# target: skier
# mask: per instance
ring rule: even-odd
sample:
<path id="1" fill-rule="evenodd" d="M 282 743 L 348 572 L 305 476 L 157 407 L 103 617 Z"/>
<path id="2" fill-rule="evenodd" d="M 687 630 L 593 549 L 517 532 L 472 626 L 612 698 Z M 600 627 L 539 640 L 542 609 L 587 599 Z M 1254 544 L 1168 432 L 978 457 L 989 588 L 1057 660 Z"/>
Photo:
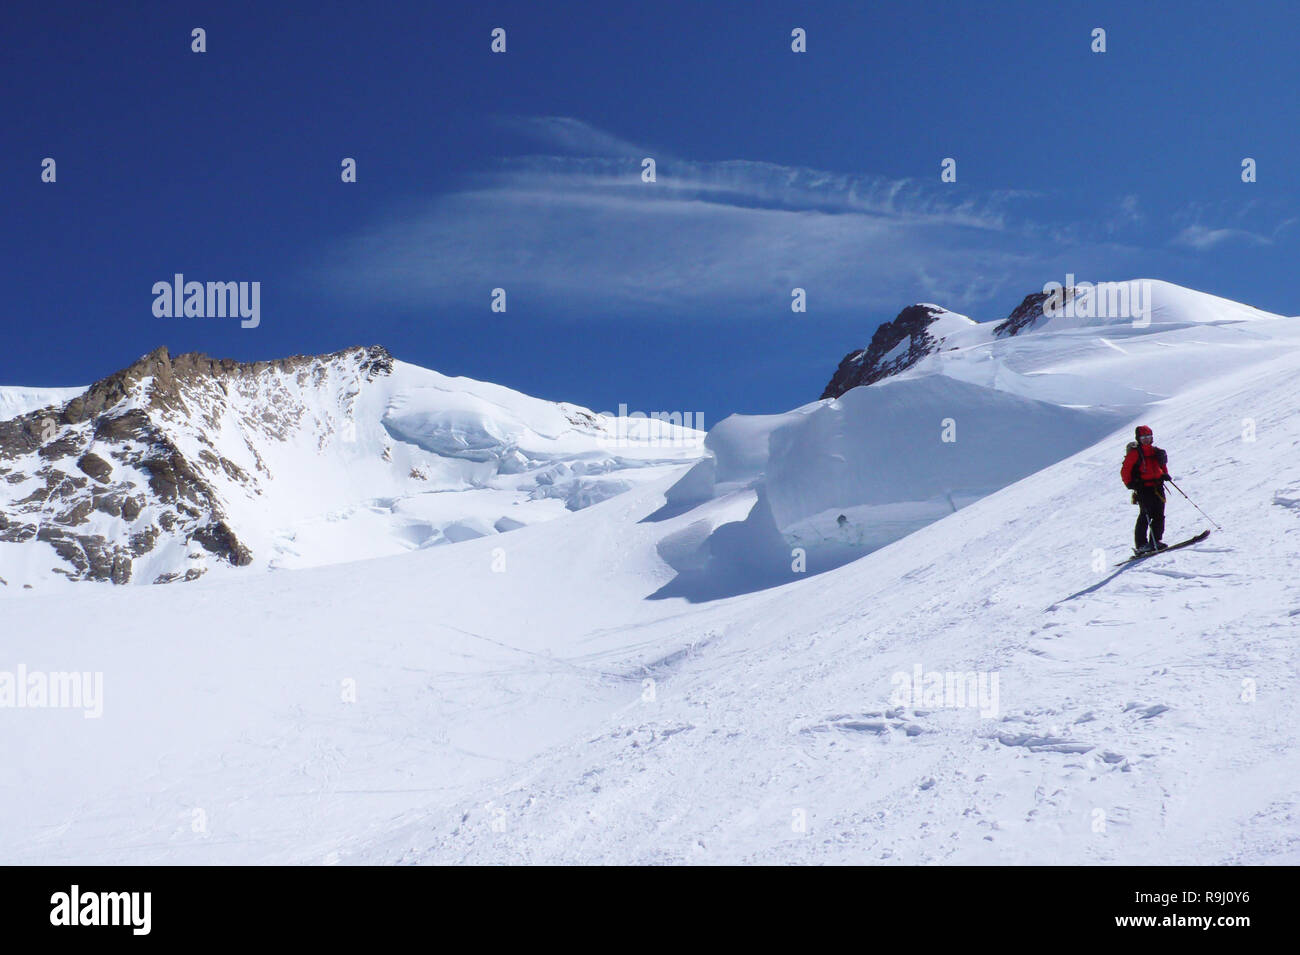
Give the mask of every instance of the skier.
<path id="1" fill-rule="evenodd" d="M 1172 479 L 1167 468 L 1167 453 L 1154 445 L 1152 429 L 1142 424 L 1135 429 L 1135 441 L 1129 443 L 1121 471 L 1121 477 L 1126 487 L 1133 491 L 1133 501 L 1141 507 L 1135 526 L 1135 553 L 1140 555 L 1166 549 L 1167 545 L 1163 544 L 1165 497 L 1162 484 Z"/>

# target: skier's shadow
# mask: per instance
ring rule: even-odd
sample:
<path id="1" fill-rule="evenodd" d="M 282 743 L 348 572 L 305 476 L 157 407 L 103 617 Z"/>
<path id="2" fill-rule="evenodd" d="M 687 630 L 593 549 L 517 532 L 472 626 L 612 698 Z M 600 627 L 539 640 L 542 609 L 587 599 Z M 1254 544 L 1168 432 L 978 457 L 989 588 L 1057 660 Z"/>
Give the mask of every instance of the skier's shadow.
<path id="1" fill-rule="evenodd" d="M 1120 564 L 1117 570 L 1098 582 L 1049 606 L 1044 612 L 1050 612 L 1056 610 L 1062 604 L 1095 592 L 1113 580 L 1125 571 L 1144 563 L 1146 558 L 1139 558 L 1135 557 Z M 1206 530 L 1187 540 L 1171 546 L 1159 553 L 1164 553 L 1169 550 L 1177 550 L 1202 541 L 1209 536 L 1210 531 Z"/>
<path id="2" fill-rule="evenodd" d="M 1047 607 L 1044 612 L 1052 612 L 1059 608 L 1062 604 L 1095 592 L 1128 570 L 1139 565 L 1142 561 L 1134 561 L 1125 563 L 1109 575 L 1098 582 L 1086 588 L 1064 598 Z"/>

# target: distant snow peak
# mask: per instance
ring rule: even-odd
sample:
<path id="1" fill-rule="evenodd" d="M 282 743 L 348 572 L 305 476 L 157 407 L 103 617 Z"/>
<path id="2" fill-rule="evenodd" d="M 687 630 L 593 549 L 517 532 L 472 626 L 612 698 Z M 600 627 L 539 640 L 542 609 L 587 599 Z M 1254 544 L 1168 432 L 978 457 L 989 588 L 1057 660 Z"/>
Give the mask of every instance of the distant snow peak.
<path id="1" fill-rule="evenodd" d="M 193 354 L 174 356 L 162 346 L 60 405 L 28 413 L 0 423 L 0 544 L 21 545 L 16 577 L 59 574 L 71 579 L 129 583 L 144 571 L 152 582 L 196 579 L 208 570 L 210 560 L 236 567 L 251 564 L 254 555 L 229 515 L 239 496 L 260 496 L 273 475 L 267 465 L 268 442 L 283 442 L 306 425 L 317 429 L 347 415 L 346 403 L 364 382 L 392 373 L 393 360 L 384 348 L 352 348 L 330 355 L 245 363 Z M 332 378 L 348 383 L 335 391 L 333 414 L 311 415 L 304 397 Z"/>
<path id="2" fill-rule="evenodd" d="M 702 434 L 669 416 L 628 419 L 623 431 L 584 407 L 543 401 L 491 384 L 443 375 L 397 361 L 380 345 L 321 355 L 244 363 L 158 349 L 84 390 L 42 395 L 29 390 L 0 389 L 0 406 L 21 412 L 0 419 L 0 582 L 0 593 L 46 583 L 53 579 L 156 583 L 190 580 L 231 567 L 295 568 L 388 555 L 502 533 L 595 504 L 702 454 Z M 39 408 L 47 396 L 61 401 Z"/>
<path id="3" fill-rule="evenodd" d="M 722 594 L 759 576 L 767 583 L 789 580 L 792 552 L 809 573 L 833 568 L 898 540 L 1107 437 L 1130 432 L 1135 418 L 1180 392 L 1254 362 L 1274 359 L 1295 338 L 1294 324 L 1268 312 L 1157 280 L 1063 286 L 1028 296 L 1005 322 L 980 324 L 927 303 L 912 305 L 876 331 L 868 348 L 847 354 L 820 399 L 781 415 L 733 415 L 713 427 L 706 442 L 711 455 L 686 474 L 666 495 L 671 514 L 698 509 L 701 518 L 660 542 L 659 557 L 681 575 L 670 592 L 692 595 Z"/>
<path id="4" fill-rule="evenodd" d="M 1119 320 L 1132 319 L 1135 328 L 1144 328 L 1150 325 L 1152 302 L 1152 283 L 1148 280 L 1098 283 L 1076 282 L 1074 274 L 1068 274 L 1065 283 L 1049 282 L 1044 287 L 1043 315 L 1048 318 L 1093 318 Z"/>
<path id="5" fill-rule="evenodd" d="M 977 323 L 931 304 L 915 304 L 903 310 L 897 318 L 878 327 L 867 348 L 850 352 L 842 360 L 820 398 L 838 398 L 848 390 L 914 371 L 925 359 L 944 362 L 953 355 L 986 361 L 995 355 L 987 349 L 1002 340 L 1032 333 L 1093 329 L 1121 329 L 1147 334 L 1195 325 L 1216 325 L 1259 320 L 1276 321 L 1280 316 L 1242 304 L 1158 280 L 1144 279 L 1095 283 L 1077 280 L 1075 275 L 1067 274 L 1065 282 L 1048 281 L 1041 292 L 1030 293 L 1000 323 Z M 978 365 L 969 363 L 966 370 L 974 374 Z M 1115 347 L 1102 339 L 1102 347 Z M 1129 391 L 1121 387 L 1116 396 Z"/>
<path id="6" fill-rule="evenodd" d="M 854 351 L 845 356 L 823 392 L 822 398 L 836 398 L 851 388 L 869 384 L 908 369 L 939 348 L 947 334 L 976 324 L 971 320 L 936 305 L 920 303 L 905 307 L 894 320 L 878 327 L 866 349 Z"/>

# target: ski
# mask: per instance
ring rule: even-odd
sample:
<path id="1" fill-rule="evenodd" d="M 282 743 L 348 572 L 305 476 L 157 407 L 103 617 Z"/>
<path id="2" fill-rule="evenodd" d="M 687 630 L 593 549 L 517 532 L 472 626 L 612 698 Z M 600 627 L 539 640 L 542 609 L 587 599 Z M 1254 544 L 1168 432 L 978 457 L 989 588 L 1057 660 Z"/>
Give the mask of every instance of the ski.
<path id="1" fill-rule="evenodd" d="M 1204 540 L 1208 537 L 1211 532 L 1208 529 L 1188 539 L 1169 546 L 1161 550 L 1151 552 L 1142 554 L 1136 554 L 1113 566 L 1122 566 L 1128 563 L 1141 560 L 1194 544 Z"/>

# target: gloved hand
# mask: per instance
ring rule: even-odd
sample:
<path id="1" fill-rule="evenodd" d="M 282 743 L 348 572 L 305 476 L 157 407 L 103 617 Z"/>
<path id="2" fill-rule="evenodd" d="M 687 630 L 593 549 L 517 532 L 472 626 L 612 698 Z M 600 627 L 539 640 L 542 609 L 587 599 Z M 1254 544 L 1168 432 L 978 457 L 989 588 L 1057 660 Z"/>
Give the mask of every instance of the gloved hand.
<path id="1" fill-rule="evenodd" d="M 1138 494 L 1136 490 L 1133 490 L 1131 494 L 1131 503 L 1135 505 L 1139 504 Z"/>
<path id="2" fill-rule="evenodd" d="M 1167 473 L 1162 476 L 1162 482 L 1173 482 L 1172 476 Z"/>

